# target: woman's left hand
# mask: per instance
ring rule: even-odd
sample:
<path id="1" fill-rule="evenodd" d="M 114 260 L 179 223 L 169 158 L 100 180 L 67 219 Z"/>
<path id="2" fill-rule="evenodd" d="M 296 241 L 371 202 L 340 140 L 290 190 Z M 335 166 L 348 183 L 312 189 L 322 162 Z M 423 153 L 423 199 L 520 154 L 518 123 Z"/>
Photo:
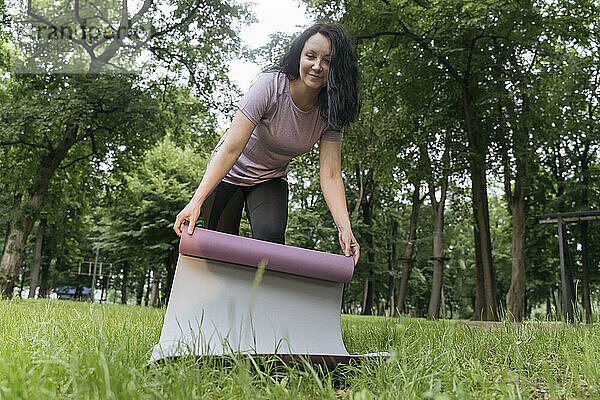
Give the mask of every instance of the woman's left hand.
<path id="1" fill-rule="evenodd" d="M 356 265 L 358 261 L 360 253 L 360 247 L 358 243 L 353 234 L 351 229 L 345 229 L 339 228 L 339 240 L 341 247 L 342 251 L 345 256 L 352 256 L 354 261 L 354 265 Z"/>

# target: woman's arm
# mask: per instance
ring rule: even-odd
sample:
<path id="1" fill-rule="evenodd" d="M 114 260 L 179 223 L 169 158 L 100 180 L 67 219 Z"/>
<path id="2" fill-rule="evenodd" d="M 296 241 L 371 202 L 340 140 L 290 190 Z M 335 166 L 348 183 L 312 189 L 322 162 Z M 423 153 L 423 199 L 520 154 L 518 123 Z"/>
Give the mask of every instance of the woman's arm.
<path id="1" fill-rule="evenodd" d="M 334 142 L 321 139 L 320 144 L 320 184 L 326 202 L 330 210 L 339 232 L 339 240 L 344 255 L 353 257 L 355 266 L 359 258 L 359 246 L 352 232 L 350 221 L 347 209 L 344 186 L 342 178 L 341 167 L 341 142 Z"/>
<path id="2" fill-rule="evenodd" d="M 222 144 L 215 153 L 206 170 L 201 182 L 192 198 L 188 204 L 177 216 L 173 228 L 177 235 L 181 237 L 182 231 L 182 227 L 186 219 L 189 220 L 188 233 L 192 235 L 195 224 L 199 216 L 202 204 L 211 192 L 225 176 L 230 170 L 239 157 L 246 145 L 255 127 L 254 123 L 247 118 L 239 109 L 235 115 L 231 125 Z"/>

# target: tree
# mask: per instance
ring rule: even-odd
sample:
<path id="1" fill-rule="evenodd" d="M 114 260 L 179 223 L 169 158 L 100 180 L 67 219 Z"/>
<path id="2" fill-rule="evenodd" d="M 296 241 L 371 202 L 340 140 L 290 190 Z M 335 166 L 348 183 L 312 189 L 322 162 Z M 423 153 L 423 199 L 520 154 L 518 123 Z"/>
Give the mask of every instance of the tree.
<path id="1" fill-rule="evenodd" d="M 149 269 L 153 271 L 154 282 L 158 282 L 157 277 L 166 272 L 162 298 L 168 301 L 177 259 L 179 239 L 172 230 L 173 218 L 185 205 L 191 196 L 205 169 L 210 153 L 205 151 L 199 154 L 189 146 L 184 149 L 177 147 L 168 136 L 146 153 L 142 163 L 125 177 L 125 182 L 117 197 L 113 195 L 104 200 L 105 205 L 96 209 L 100 224 L 99 238 L 103 249 L 111 254 L 112 259 L 129 268 L 128 272 L 146 273 Z"/>
<path id="2" fill-rule="evenodd" d="M 40 269 L 42 258 L 42 248 L 45 228 L 47 223 L 45 219 L 41 219 L 38 226 L 36 236 L 36 244 L 34 254 L 34 260 L 33 265 L 31 269 L 30 276 L 30 286 L 29 291 L 28 298 L 34 298 L 40 279 Z"/>
<path id="3" fill-rule="evenodd" d="M 222 61 L 230 54 L 237 51 L 239 40 L 236 34 L 236 23 L 251 17 L 245 7 L 227 1 L 205 0 L 145 0 L 134 5 L 125 2 L 65 1 L 56 2 L 32 1 L 21 3 L 17 9 L 24 24 L 15 24 L 11 33 L 15 36 L 13 40 L 20 50 L 13 61 L 14 69 L 31 73 L 123 73 L 164 70 L 166 75 L 178 80 L 186 80 L 208 104 L 218 99 L 212 95 L 222 85 L 228 86 L 227 64 Z M 19 38 L 30 36 L 30 41 L 21 42 Z M 229 99 L 228 93 L 224 93 L 220 98 Z M 27 34 L 32 27 L 36 35 Z"/>
<path id="4" fill-rule="evenodd" d="M 411 197 L 411 202 L 408 232 L 408 236 L 404 248 L 402 259 L 402 270 L 401 279 L 397 294 L 396 307 L 396 311 L 391 315 L 396 316 L 406 313 L 405 305 L 408 287 L 408 284 L 413 265 L 415 261 L 413 255 L 415 247 L 415 242 L 417 238 L 417 226 L 419 211 L 426 197 L 425 196 L 421 197 L 420 190 L 421 183 L 419 179 L 412 182 L 413 189 Z"/>
<path id="5" fill-rule="evenodd" d="M 343 21 L 358 40 L 376 40 L 389 37 L 397 48 L 403 49 L 409 60 L 420 59 L 419 66 L 425 65 L 429 67 L 423 70 L 437 70 L 437 76 L 444 82 L 449 82 L 445 87 L 448 91 L 447 98 L 455 98 L 463 120 L 463 128 L 466 134 L 471 177 L 475 228 L 476 260 L 478 279 L 476 318 L 480 316 L 485 319 L 498 319 L 495 274 L 492 262 L 487 197 L 486 155 L 488 137 L 483 122 L 479 102 L 485 95 L 485 72 L 489 67 L 490 61 L 486 43 L 491 38 L 504 38 L 512 22 L 502 24 L 494 19 L 499 15 L 503 15 L 504 6 L 492 1 L 474 3 L 458 0 L 450 2 L 436 3 L 397 4 L 387 1 L 378 6 L 351 1 L 343 2 Z"/>
<path id="6" fill-rule="evenodd" d="M 444 244 L 444 216 L 449 178 L 450 150 L 449 152 L 448 140 L 443 147 L 443 151 L 440 162 L 433 165 L 438 167 L 438 174 L 430 173 L 428 185 L 429 193 L 429 198 L 432 206 L 434 223 L 433 232 L 433 254 L 432 258 L 434 266 L 431 292 L 428 311 L 428 319 L 439 319 L 439 311 L 442 299 L 443 287 L 443 274 L 446 257 L 446 250 Z M 439 190 L 439 200 L 436 194 Z"/>
<path id="7" fill-rule="evenodd" d="M 47 198 L 48 187 L 58 169 L 85 167 L 98 171 L 108 166 L 108 172 L 113 173 L 126 165 L 128 160 L 138 155 L 165 131 L 154 95 L 154 82 L 131 75 L 84 74 L 80 75 L 10 76 L 9 102 L 1 105 L 0 120 L 3 126 L 0 132 L 0 147 L 6 149 L 4 167 L 9 168 L 3 178 L 15 196 L 23 196 L 22 203 L 15 207 L 0 267 L 0 287 L 3 297 L 10 297 L 26 240 Z M 131 18 L 124 2 L 116 12 L 116 28 L 110 25 L 114 10 L 105 10 L 107 15 L 96 15 L 92 11 L 94 4 L 88 3 L 76 13 L 73 8 L 83 7 L 79 2 L 67 4 L 67 14 L 63 14 L 60 4 L 49 4 L 42 14 L 36 10 L 26 10 L 34 23 L 55 29 L 58 23 L 76 28 L 81 26 L 80 16 L 92 20 L 99 16 L 105 28 L 120 33 L 102 38 L 78 38 L 72 35 L 59 34 L 71 45 L 66 53 L 57 52 L 41 61 L 42 71 L 56 60 L 67 59 L 85 49 L 91 60 L 87 72 L 106 72 L 105 68 L 116 54 L 130 45 L 145 48 L 153 55 L 145 69 L 165 68 L 169 77 L 166 84 L 172 86 L 187 78 L 197 94 L 203 98 L 204 111 L 218 102 L 212 96 L 216 87 L 229 84 L 226 74 L 225 56 L 236 50 L 239 42 L 232 24 L 247 15 L 245 9 L 225 2 L 203 1 L 178 2 L 174 7 L 163 7 L 155 1 L 146 0 Z M 138 23 L 148 28 L 146 38 L 129 36 L 126 41 L 119 35 L 124 31 L 128 34 Z M 22 171 L 29 173 L 25 180 L 19 177 Z M 162 13 L 166 8 L 171 13 L 167 19 Z M 227 104 L 229 91 L 225 96 L 219 96 Z"/>
<path id="8" fill-rule="evenodd" d="M 49 185 L 57 170 L 78 167 L 88 161 L 92 168 L 100 169 L 103 164 L 116 168 L 127 163 L 129 159 L 136 156 L 160 134 L 160 128 L 155 101 L 138 87 L 132 76 L 24 76 L 13 82 L 9 95 L 9 102 L 1 105 L 0 116 L 0 145 L 6 149 L 2 162 L 2 181 L 9 182 L 11 192 L 23 195 L 23 200 L 14 208 L 0 267 L 0 288 L 4 298 L 11 297 L 15 279 L 21 264 L 24 245 L 36 219 L 43 207 L 47 198 Z M 65 115 L 64 109 L 72 111 Z"/>
<path id="9" fill-rule="evenodd" d="M 520 319 L 525 302 L 524 235 L 528 174 L 534 168 L 536 149 L 531 139 L 541 133 L 542 129 L 533 130 L 539 122 L 532 116 L 542 113 L 540 99 L 534 97 L 533 86 L 537 80 L 546 78 L 542 71 L 550 65 L 560 65 L 560 52 L 594 53 L 588 39 L 595 26 L 597 7 L 593 2 L 583 2 L 575 6 L 569 1 L 552 3 L 530 1 L 518 3 L 510 2 L 456 0 L 442 3 L 397 1 L 314 1 L 307 2 L 319 16 L 338 20 L 347 27 L 364 51 L 366 65 L 382 63 L 396 69 L 398 80 L 410 83 L 404 88 L 395 87 L 395 98 L 402 97 L 402 105 L 419 103 L 411 100 L 418 96 L 435 100 L 435 92 L 446 100 L 446 108 L 453 110 L 460 119 L 463 149 L 461 158 L 467 159 L 470 176 L 474 229 L 476 277 L 476 292 L 475 319 L 497 319 L 499 300 L 490 228 L 487 180 L 494 175 L 495 159 L 504 159 L 497 165 L 505 171 L 505 190 L 513 215 L 514 278 L 508 301 L 510 313 Z M 549 61 L 543 65 L 535 63 L 541 58 Z M 394 112 L 408 112 L 404 106 Z M 436 83 L 423 86 L 423 81 Z M 404 57 L 389 57 L 400 54 Z"/>

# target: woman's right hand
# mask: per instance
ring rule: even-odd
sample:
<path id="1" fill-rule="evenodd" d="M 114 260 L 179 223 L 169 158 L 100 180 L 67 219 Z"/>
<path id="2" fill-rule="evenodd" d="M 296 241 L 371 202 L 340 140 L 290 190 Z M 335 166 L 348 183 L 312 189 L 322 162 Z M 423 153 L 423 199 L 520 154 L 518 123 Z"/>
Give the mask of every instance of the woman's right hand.
<path id="1" fill-rule="evenodd" d="M 190 235 L 193 234 L 195 224 L 199 216 L 202 203 L 197 201 L 193 198 L 188 204 L 177 214 L 173 229 L 180 238 L 182 234 L 182 229 L 186 220 L 189 221 L 188 232 Z"/>
<path id="2" fill-rule="evenodd" d="M 223 142 L 219 150 L 214 153 L 200 184 L 191 200 L 177 216 L 173 228 L 176 234 L 181 237 L 182 233 L 182 229 L 186 220 L 189 221 L 188 232 L 190 235 L 193 233 L 195 224 L 199 216 L 201 207 L 204 200 L 225 176 L 237 160 L 245 147 L 255 127 L 254 123 L 244 114 L 238 110 L 235 115 L 231 125 Z"/>

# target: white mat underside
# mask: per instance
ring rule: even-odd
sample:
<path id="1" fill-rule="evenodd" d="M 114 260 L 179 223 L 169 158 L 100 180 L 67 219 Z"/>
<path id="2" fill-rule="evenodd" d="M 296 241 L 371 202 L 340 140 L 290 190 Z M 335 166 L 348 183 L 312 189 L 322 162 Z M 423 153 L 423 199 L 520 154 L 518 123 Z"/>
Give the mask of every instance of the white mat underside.
<path id="1" fill-rule="evenodd" d="M 349 355 L 342 342 L 340 308 L 344 284 L 265 270 L 259 285 L 254 287 L 257 269 L 180 255 L 175 275 L 159 343 L 154 347 L 150 362 L 167 357 L 191 355 L 200 356 L 242 353 L 251 354 L 276 354 Z"/>

